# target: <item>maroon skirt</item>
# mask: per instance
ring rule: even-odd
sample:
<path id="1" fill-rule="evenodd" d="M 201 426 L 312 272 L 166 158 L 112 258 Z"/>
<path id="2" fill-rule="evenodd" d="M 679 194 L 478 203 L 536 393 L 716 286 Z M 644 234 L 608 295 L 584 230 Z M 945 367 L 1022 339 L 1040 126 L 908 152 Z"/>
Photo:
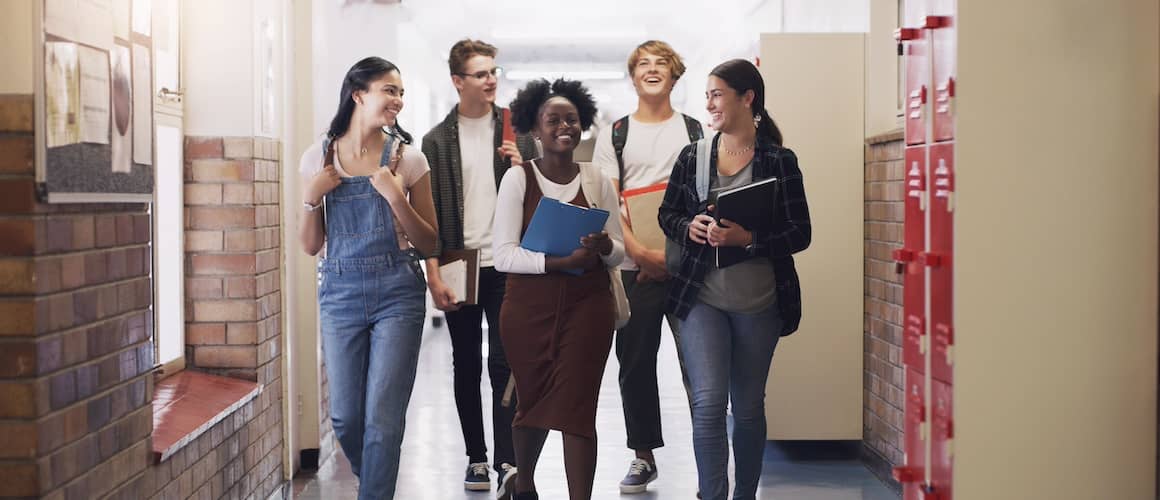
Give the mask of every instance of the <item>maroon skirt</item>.
<path id="1" fill-rule="evenodd" d="M 580 276 L 557 273 L 538 275 L 509 274 L 500 320 L 501 339 L 515 380 L 517 404 L 513 425 L 559 431 L 594 439 L 596 410 L 601 381 L 612 343 L 615 323 L 615 307 L 609 287 L 609 273 L 600 269 Z"/>

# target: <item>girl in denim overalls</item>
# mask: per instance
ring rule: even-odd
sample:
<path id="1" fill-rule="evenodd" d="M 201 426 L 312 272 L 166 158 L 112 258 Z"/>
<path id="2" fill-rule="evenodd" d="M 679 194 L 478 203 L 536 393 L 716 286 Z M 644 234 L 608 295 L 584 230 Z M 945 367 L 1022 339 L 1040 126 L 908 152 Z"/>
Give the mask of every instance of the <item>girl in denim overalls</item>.
<path id="1" fill-rule="evenodd" d="M 329 381 L 331 416 L 336 437 L 360 480 L 358 499 L 388 499 L 394 496 L 407 407 L 415 379 L 425 312 L 425 281 L 418 260 L 432 251 L 436 240 L 436 222 L 426 159 L 419 151 L 405 146 L 412 138 L 395 123 L 402 106 L 403 87 L 398 68 L 377 56 L 357 62 L 343 79 L 339 108 L 325 140 L 306 150 L 301 161 L 305 206 L 299 237 L 306 253 L 315 255 L 326 246 L 319 264 L 319 304 L 324 357 Z"/>

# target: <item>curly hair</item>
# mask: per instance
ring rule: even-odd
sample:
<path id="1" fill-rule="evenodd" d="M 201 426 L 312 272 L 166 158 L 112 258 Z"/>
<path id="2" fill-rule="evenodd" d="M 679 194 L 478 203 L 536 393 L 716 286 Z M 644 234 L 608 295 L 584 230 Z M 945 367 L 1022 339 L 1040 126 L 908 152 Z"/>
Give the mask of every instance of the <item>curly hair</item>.
<path id="1" fill-rule="evenodd" d="M 510 105 L 513 126 L 516 131 L 523 134 L 529 133 L 535 126 L 539 111 L 544 104 L 553 97 L 562 97 L 568 100 L 577 108 L 582 130 L 586 130 L 593 124 L 597 109 L 596 102 L 585 86 L 579 80 L 568 80 L 561 78 L 550 83 L 545 79 L 533 80 L 520 90 Z"/>

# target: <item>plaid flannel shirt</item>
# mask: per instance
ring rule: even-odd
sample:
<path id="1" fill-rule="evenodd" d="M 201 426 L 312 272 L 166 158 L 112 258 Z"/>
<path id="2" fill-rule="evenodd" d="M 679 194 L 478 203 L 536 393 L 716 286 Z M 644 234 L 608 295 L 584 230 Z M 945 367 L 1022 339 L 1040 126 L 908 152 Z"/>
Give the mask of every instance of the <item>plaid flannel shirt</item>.
<path id="1" fill-rule="evenodd" d="M 456 250 L 464 247 L 463 223 L 464 217 L 463 180 L 458 131 L 458 105 L 456 105 L 441 123 L 432 128 L 423 138 L 421 148 L 430 166 L 433 200 L 437 215 L 438 231 L 435 250 L 429 257 L 439 257 L 444 248 Z M 534 159 L 539 153 L 531 135 L 517 134 L 516 144 L 524 160 Z M 498 149 L 502 145 L 503 117 L 500 107 L 493 105 L 494 147 Z M 511 162 L 493 151 L 493 162 L 494 176 L 497 189 Z"/>
<path id="2" fill-rule="evenodd" d="M 807 248 L 811 241 L 810 217 L 802 177 L 795 154 L 789 149 L 774 145 L 768 138 L 759 137 L 754 151 L 753 181 L 777 176 L 780 200 L 775 216 L 778 223 L 773 231 L 754 231 L 755 254 L 770 259 L 775 271 L 777 301 L 783 324 L 782 336 L 796 332 L 801 316 L 801 291 L 792 255 Z M 660 225 L 668 238 L 682 246 L 679 272 L 668 280 L 666 309 L 684 320 L 697 300 L 707 272 L 713 261 L 712 247 L 696 243 L 688 238 L 688 227 L 695 215 L 706 212 L 707 201 L 698 199 L 696 188 L 696 172 L 697 142 L 685 147 L 678 156 L 658 216 Z M 710 180 L 717 178 L 717 160 L 718 134 L 712 141 Z"/>

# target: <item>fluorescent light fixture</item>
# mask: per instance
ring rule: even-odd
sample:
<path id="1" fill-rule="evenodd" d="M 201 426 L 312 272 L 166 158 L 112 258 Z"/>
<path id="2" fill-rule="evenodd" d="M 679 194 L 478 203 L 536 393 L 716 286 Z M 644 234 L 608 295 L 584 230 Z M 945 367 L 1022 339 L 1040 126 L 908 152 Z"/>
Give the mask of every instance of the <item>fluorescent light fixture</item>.
<path id="1" fill-rule="evenodd" d="M 552 80 L 563 77 L 576 80 L 613 80 L 625 78 L 625 72 L 614 70 L 577 70 L 573 71 L 563 70 L 512 70 L 504 72 L 504 76 L 508 79 L 513 80 L 530 80 L 542 78 Z"/>
<path id="2" fill-rule="evenodd" d="M 647 38 L 647 31 L 640 29 L 620 29 L 596 31 L 537 31 L 529 30 L 525 25 L 517 28 L 496 28 L 492 30 L 491 39 L 502 42 L 566 42 L 601 41 L 643 40 Z"/>

